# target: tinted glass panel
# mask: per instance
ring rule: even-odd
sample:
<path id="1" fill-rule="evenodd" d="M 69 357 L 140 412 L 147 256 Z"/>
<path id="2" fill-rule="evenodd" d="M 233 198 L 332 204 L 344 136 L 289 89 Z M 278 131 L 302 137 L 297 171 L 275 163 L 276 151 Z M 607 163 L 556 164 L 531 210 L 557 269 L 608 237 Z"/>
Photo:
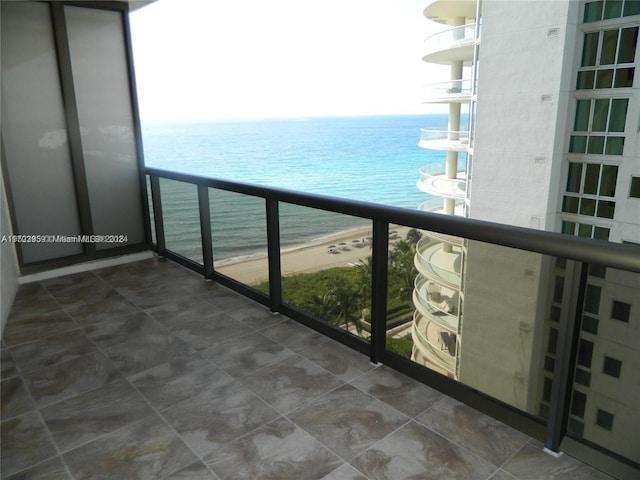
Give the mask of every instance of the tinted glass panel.
<path id="1" fill-rule="evenodd" d="M 575 197 L 564 196 L 563 201 L 562 211 L 568 213 L 578 213 L 579 202 L 579 198 Z"/>
<path id="2" fill-rule="evenodd" d="M 604 359 L 603 369 L 603 373 L 618 378 L 620 377 L 622 362 L 618 360 L 611 357 L 605 356 Z"/>
<path id="3" fill-rule="evenodd" d="M 614 218 L 615 206 L 615 202 L 611 201 L 599 200 L 597 210 L 597 216 L 601 218 Z"/>
<path id="4" fill-rule="evenodd" d="M 576 114 L 574 126 L 574 131 L 588 131 L 590 110 L 591 100 L 578 100 L 576 106 Z"/>
<path id="5" fill-rule="evenodd" d="M 629 322 L 629 318 L 631 305 L 626 303 L 614 300 L 612 305 L 612 309 L 611 318 L 625 322 Z"/>
<path id="6" fill-rule="evenodd" d="M 598 409 L 596 419 L 596 424 L 607 430 L 612 430 L 613 425 L 614 415 L 604 410 Z"/>
<path id="7" fill-rule="evenodd" d="M 572 399 L 571 413 L 576 416 L 583 418 L 585 413 L 586 403 L 587 398 L 585 394 L 579 391 L 574 390 L 573 394 Z"/>
<path id="8" fill-rule="evenodd" d="M 583 193 L 596 195 L 598 191 L 598 186 L 600 170 L 600 164 L 586 164 L 586 172 Z"/>
<path id="9" fill-rule="evenodd" d="M 632 87 L 634 78 L 635 68 L 618 68 L 616 71 L 614 86 L 616 88 L 623 88 Z"/>
<path id="10" fill-rule="evenodd" d="M 576 88 L 579 90 L 584 89 L 592 89 L 594 85 L 595 71 L 590 70 L 588 71 L 582 71 L 578 73 Z"/>
<path id="11" fill-rule="evenodd" d="M 607 65 L 615 63 L 615 55 L 617 47 L 618 37 L 619 30 L 614 30 L 603 31 L 603 39 L 599 65 Z"/>
<path id="12" fill-rule="evenodd" d="M 617 18 L 621 16 L 623 0 L 606 0 L 604 6 L 603 15 L 603 19 Z"/>
<path id="13" fill-rule="evenodd" d="M 620 45 L 617 63 L 630 63 L 634 62 L 637 45 L 639 27 L 626 28 L 622 29 Z"/>
<path id="14" fill-rule="evenodd" d="M 611 106 L 611 111 L 608 132 L 624 132 L 625 126 L 626 117 L 628 105 L 628 99 L 612 99 Z"/>
<path id="15" fill-rule="evenodd" d="M 594 107 L 593 118 L 592 122 L 591 131 L 598 132 L 602 132 L 606 131 L 608 111 L 609 109 L 609 99 L 599 99 L 594 101 Z"/>
<path id="16" fill-rule="evenodd" d="M 599 32 L 594 32 L 585 34 L 583 48 L 583 53 L 581 66 L 595 66 L 596 62 L 599 36 Z"/>
<path id="17" fill-rule="evenodd" d="M 592 359 L 593 351 L 593 343 L 584 339 L 580 339 L 578 351 L 577 363 L 585 367 L 590 368 Z"/>
<path id="18" fill-rule="evenodd" d="M 587 137 L 585 136 L 571 136 L 570 140 L 569 153 L 585 153 L 586 149 Z"/>
<path id="19" fill-rule="evenodd" d="M 3 161 L 3 172 L 10 178 L 17 231 L 13 233 L 27 235 L 79 235 L 81 231 L 76 201 L 76 191 L 60 82 L 57 66 L 55 45 L 48 5 L 40 2 L 2 2 L 1 26 L 2 40 L 1 64 L 2 72 L 2 128 L 3 158 L 6 162 L 7 172 Z M 83 253 L 82 243 L 20 243 L 24 263 L 64 257 Z"/>
<path id="20" fill-rule="evenodd" d="M 580 189 L 581 178 L 582 170 L 582 163 L 569 162 L 568 179 L 566 189 L 567 192 L 579 193 Z"/>
<path id="21" fill-rule="evenodd" d="M 587 284 L 584 306 L 584 311 L 598 315 L 600 302 L 601 291 L 601 287 L 595 285 Z"/>
<path id="22" fill-rule="evenodd" d="M 623 14 L 623 16 L 627 16 L 636 15 L 640 14 L 640 1 L 636 0 L 627 0 L 624 5 Z"/>
<path id="23" fill-rule="evenodd" d="M 610 155 L 622 155 L 624 147 L 624 137 L 608 137 L 606 144 L 605 154 Z"/>
<path id="24" fill-rule="evenodd" d="M 582 198 L 580 202 L 580 209 L 579 213 L 582 215 L 592 216 L 595 214 L 596 204 L 596 200 L 592 199 Z"/>
<path id="25" fill-rule="evenodd" d="M 605 70 L 599 70 L 597 73 L 595 88 L 597 89 L 608 88 L 612 87 L 613 83 L 614 69 L 607 69 Z"/>
<path id="26" fill-rule="evenodd" d="M 590 136 L 588 142 L 587 153 L 592 154 L 601 154 L 604 152 L 605 136 Z"/>
<path id="27" fill-rule="evenodd" d="M 591 22 L 600 20 L 602 16 L 603 2 L 602 0 L 598 0 L 596 1 L 587 3 L 585 6 L 584 17 L 584 22 Z"/>
<path id="28" fill-rule="evenodd" d="M 596 227 L 598 226 L 594 227 L 593 238 L 595 239 L 604 240 L 608 240 L 609 238 L 610 231 L 608 228 L 600 227 Z"/>
<path id="29" fill-rule="evenodd" d="M 600 183 L 600 190 L 599 195 L 602 196 L 614 197 L 615 193 L 617 180 L 618 166 L 608 165 L 603 165 L 602 170 L 602 177 Z"/>
<path id="30" fill-rule="evenodd" d="M 640 198 L 640 177 L 632 177 L 631 180 L 630 191 L 629 196 L 635 198 Z"/>

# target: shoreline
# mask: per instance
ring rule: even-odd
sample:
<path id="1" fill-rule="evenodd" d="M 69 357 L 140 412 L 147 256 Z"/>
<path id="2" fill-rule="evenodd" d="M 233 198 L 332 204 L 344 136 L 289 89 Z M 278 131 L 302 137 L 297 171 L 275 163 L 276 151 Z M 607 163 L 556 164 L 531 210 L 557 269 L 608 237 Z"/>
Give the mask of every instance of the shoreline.
<path id="1" fill-rule="evenodd" d="M 298 273 L 309 273 L 331 268 L 343 266 L 350 266 L 365 259 L 371 255 L 371 249 L 369 245 L 362 244 L 362 240 L 372 235 L 372 228 L 365 227 L 338 232 L 314 239 L 299 245 L 281 250 L 281 268 L 283 276 Z M 218 261 L 213 264 L 216 271 L 248 285 L 252 285 L 268 280 L 268 273 L 267 254 L 263 253 L 244 257 L 237 257 Z M 397 240 L 406 238 L 406 233 L 411 228 L 402 226 L 391 226 L 391 230 L 396 230 L 398 234 Z M 334 254 L 329 252 L 329 245 L 337 245 L 342 242 L 347 243 L 346 248 L 334 250 Z M 359 240 L 361 246 L 352 246 L 352 240 Z"/>

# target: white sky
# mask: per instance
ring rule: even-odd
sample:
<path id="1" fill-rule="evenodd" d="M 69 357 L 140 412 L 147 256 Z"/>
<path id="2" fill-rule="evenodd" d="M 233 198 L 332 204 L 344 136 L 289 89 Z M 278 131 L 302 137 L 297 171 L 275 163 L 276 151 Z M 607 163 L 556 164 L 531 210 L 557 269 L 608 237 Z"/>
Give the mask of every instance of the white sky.
<path id="1" fill-rule="evenodd" d="M 131 14 L 131 26 L 141 115 L 144 120 L 171 119 L 240 118 L 333 115 L 358 115 L 435 112 L 434 107 L 421 104 L 421 85 L 447 79 L 447 67 L 431 67 L 420 60 L 423 39 L 439 30 L 438 26 L 422 17 L 425 0 L 200 0 L 159 0 Z"/>

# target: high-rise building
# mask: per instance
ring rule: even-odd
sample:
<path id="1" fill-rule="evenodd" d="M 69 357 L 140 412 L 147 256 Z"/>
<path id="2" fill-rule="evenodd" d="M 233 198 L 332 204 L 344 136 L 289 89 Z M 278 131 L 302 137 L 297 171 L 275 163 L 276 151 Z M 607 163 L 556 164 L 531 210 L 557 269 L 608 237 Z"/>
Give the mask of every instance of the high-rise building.
<path id="1" fill-rule="evenodd" d="M 431 1 L 423 11 L 428 20 L 448 27 L 425 40 L 423 61 L 451 66 L 451 79 L 444 84 L 427 86 L 424 103 L 449 103 L 449 124 L 445 129 L 423 129 L 420 147 L 446 151 L 446 164 L 423 167 L 417 187 L 436 198 L 426 202 L 423 208 L 488 221 L 621 243 L 640 244 L 640 90 L 638 34 L 640 26 L 640 0 L 479 1 Z M 413 359 L 535 416 L 547 417 L 558 342 L 558 326 L 562 316 L 575 316 L 580 325 L 579 338 L 574 339 L 576 367 L 568 395 L 571 402 L 568 432 L 639 463 L 640 451 L 635 440 L 640 426 L 640 411 L 636 399 L 640 393 L 640 277 L 591 264 L 582 281 L 583 298 L 578 312 L 567 312 L 564 298 L 576 288 L 568 261 L 426 232 L 417 247 L 416 266 L 419 272 L 414 293 Z M 496 302 L 496 291 L 503 291 L 503 301 Z"/>

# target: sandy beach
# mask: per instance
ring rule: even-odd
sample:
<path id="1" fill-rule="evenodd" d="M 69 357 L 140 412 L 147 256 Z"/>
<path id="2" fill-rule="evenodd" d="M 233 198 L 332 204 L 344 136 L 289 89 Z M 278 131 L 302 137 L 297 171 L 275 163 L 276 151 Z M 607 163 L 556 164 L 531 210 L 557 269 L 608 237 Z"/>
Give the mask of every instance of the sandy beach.
<path id="1" fill-rule="evenodd" d="M 321 241 L 308 244 L 285 251 L 281 255 L 282 275 L 297 273 L 307 273 L 356 263 L 365 259 L 372 254 L 370 244 L 357 247 L 352 244 L 352 240 L 358 240 L 361 245 L 364 239 L 372 235 L 371 229 L 363 229 L 343 232 L 327 237 Z M 216 271 L 248 285 L 252 285 L 268 279 L 268 271 L 266 255 L 247 259 L 225 260 L 215 263 L 214 267 Z M 404 239 L 409 228 L 401 226 L 391 226 L 390 231 L 394 230 L 398 232 L 396 240 Z M 346 243 L 346 248 L 336 248 L 332 254 L 329 250 L 330 245 L 338 246 L 342 242 Z M 390 238 L 393 244 L 394 238 Z"/>

